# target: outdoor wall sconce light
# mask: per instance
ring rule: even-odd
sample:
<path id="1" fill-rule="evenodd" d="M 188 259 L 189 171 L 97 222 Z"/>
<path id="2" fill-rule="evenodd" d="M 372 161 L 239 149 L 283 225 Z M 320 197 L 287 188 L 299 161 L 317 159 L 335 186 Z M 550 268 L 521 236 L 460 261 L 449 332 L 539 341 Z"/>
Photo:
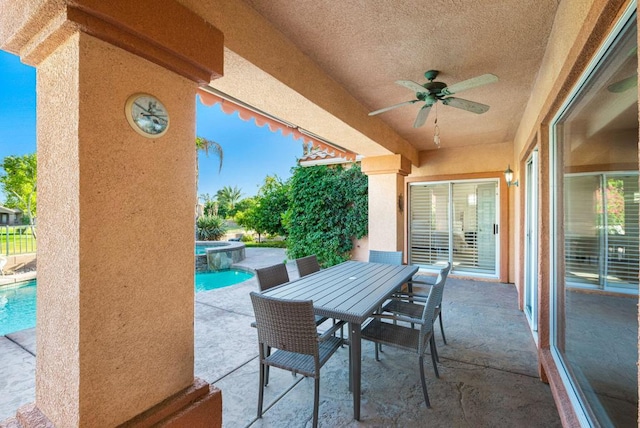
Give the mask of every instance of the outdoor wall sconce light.
<path id="1" fill-rule="evenodd" d="M 514 175 L 513 171 L 510 169 L 510 165 L 509 164 L 507 170 L 504 171 L 505 179 L 506 182 L 508 187 L 514 186 L 518 186 L 519 184 L 518 180 L 514 181 L 513 182 Z"/>

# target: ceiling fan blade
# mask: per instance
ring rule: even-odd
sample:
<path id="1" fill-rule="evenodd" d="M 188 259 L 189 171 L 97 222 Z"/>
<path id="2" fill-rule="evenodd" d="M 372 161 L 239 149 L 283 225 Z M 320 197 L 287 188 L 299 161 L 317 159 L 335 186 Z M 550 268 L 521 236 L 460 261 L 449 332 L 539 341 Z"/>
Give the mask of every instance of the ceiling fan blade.
<path id="1" fill-rule="evenodd" d="M 487 84 L 494 83 L 498 81 L 498 77 L 492 74 L 486 74 L 456 83 L 441 90 L 441 95 L 450 95 Z"/>
<path id="2" fill-rule="evenodd" d="M 417 128 L 421 126 L 425 123 L 429 113 L 432 106 L 432 105 L 427 104 L 421 108 L 414 122 L 413 127 Z"/>
<path id="3" fill-rule="evenodd" d="M 413 81 L 407 80 L 397 80 L 395 83 L 399 85 L 403 86 L 417 93 L 426 93 L 429 91 L 426 89 L 421 85 Z"/>
<path id="4" fill-rule="evenodd" d="M 638 75 L 634 75 L 619 81 L 612 84 L 607 87 L 608 91 L 614 93 L 620 93 L 624 92 L 629 89 L 637 86 Z"/>
<path id="5" fill-rule="evenodd" d="M 442 100 L 443 104 L 468 111 L 478 114 L 482 114 L 489 110 L 490 106 L 475 102 L 459 98 L 449 97 Z"/>
<path id="6" fill-rule="evenodd" d="M 371 112 L 367 115 L 372 116 L 394 109 L 405 105 L 407 105 L 412 104 L 419 101 L 420 100 L 410 100 L 412 101 L 408 101 L 397 104 L 387 107 Z"/>

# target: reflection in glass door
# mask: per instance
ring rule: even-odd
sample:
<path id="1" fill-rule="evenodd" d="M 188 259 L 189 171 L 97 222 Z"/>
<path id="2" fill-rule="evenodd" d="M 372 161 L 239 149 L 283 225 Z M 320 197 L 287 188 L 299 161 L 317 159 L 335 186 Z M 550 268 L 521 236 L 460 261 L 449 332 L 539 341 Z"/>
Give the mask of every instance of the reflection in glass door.
<path id="1" fill-rule="evenodd" d="M 638 173 L 599 173 L 567 174 L 564 181 L 565 195 L 565 257 L 567 282 L 573 286 L 616 291 L 628 290 L 637 294 L 638 278 L 639 221 L 638 206 L 639 193 L 638 182 Z"/>

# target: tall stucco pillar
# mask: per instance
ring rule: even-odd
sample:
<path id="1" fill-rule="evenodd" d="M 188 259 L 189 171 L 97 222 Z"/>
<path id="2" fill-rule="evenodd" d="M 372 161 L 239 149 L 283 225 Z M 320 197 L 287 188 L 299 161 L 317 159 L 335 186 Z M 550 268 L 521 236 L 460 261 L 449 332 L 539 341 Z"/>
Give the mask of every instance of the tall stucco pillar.
<path id="1" fill-rule="evenodd" d="M 24 427 L 50 423 L 62 427 L 103 427 L 126 423 L 148 425 L 163 421 L 175 426 L 219 426 L 221 422 L 221 393 L 194 376 L 194 282 L 193 215 L 195 204 L 195 96 L 198 85 L 222 73 L 222 34 L 174 1 L 103 2 L 98 0 L 5 2 L 0 24 L 0 45 L 37 67 L 38 205 L 38 274 L 36 403 L 19 409 L 17 419 Z M 160 99 L 171 118 L 166 135 L 149 139 L 134 130 L 125 116 L 125 105 L 131 94 L 148 93 Z M 193 44 L 207 47 L 206 53 L 199 53 Z"/>
<path id="2" fill-rule="evenodd" d="M 369 212 L 368 235 L 369 248 L 377 250 L 398 251 L 404 249 L 404 237 L 405 178 L 411 171 L 411 162 L 400 154 L 363 158 L 362 163 L 362 171 L 368 176 L 369 186 Z"/>

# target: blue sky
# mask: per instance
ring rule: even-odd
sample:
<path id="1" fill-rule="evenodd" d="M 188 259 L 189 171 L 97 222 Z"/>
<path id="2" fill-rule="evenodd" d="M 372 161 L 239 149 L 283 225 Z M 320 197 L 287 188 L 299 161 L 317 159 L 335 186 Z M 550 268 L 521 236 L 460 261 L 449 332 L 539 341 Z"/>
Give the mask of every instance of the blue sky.
<path id="1" fill-rule="evenodd" d="M 219 159 L 214 156 L 199 155 L 199 194 L 206 193 L 213 195 L 223 186 L 240 187 L 244 197 L 255 195 L 267 175 L 277 175 L 283 179 L 289 178 L 298 158 L 302 155 L 302 142 L 291 137 L 283 137 L 280 132 L 271 132 L 266 126 L 262 128 L 256 126 L 253 120 L 246 122 L 239 118 L 237 114 L 228 115 L 221 111 L 219 104 L 209 108 L 197 101 L 197 135 L 217 142 L 223 147 L 224 157 L 222 171 L 218 173 Z M 0 161 L 9 155 L 19 155 L 36 152 L 36 109 L 35 69 L 20 62 L 18 57 L 0 50 Z M 0 192 L 0 205 L 6 196 Z"/>

